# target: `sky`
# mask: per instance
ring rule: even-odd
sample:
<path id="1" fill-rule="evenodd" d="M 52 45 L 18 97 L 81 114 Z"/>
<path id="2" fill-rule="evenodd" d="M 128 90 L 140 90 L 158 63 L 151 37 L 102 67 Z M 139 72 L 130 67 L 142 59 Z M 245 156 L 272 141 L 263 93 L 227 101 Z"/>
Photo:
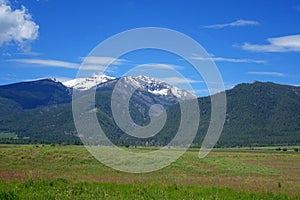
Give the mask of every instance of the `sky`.
<path id="1" fill-rule="evenodd" d="M 92 50 L 100 43 L 120 32 L 136 28 L 149 27 L 158 27 L 170 29 L 183 33 L 197 42 L 205 49 L 215 63 L 222 77 L 226 89 L 228 89 L 239 83 L 251 83 L 255 81 L 269 81 L 281 84 L 300 85 L 300 1 L 292 0 L 263 1 L 259 0 L 238 1 L 216 0 L 167 0 L 163 1 L 137 0 L 130 1 L 102 0 L 71 1 L 55 0 L 0 0 L 0 85 L 45 78 L 56 78 L 61 81 L 73 79 L 77 76 L 78 70 L 83 61 L 91 67 L 87 70 L 92 76 L 95 67 L 104 65 L 112 59 L 115 61 L 110 70 L 105 74 L 116 77 L 123 76 L 128 71 L 141 66 L 147 66 L 153 70 L 170 68 L 175 69 L 186 79 L 190 82 L 198 96 L 207 95 L 207 90 L 202 78 L 195 75 L 195 71 L 191 65 L 179 56 L 166 52 L 153 49 L 147 49 L 129 53 L 118 58 L 94 58 L 86 59 Z M 168 80 L 173 80 L 179 88 L 182 80 L 170 76 Z M 195 53 L 190 59 L 200 60 L 204 58 Z"/>

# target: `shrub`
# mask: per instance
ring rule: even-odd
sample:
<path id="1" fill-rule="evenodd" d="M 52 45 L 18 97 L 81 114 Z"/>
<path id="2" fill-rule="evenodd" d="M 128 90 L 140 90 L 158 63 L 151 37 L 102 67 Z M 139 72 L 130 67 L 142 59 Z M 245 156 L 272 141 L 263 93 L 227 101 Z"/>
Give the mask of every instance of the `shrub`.
<path id="1" fill-rule="evenodd" d="M 279 147 L 274 150 L 278 151 L 281 151 L 282 149 Z"/>
<path id="2" fill-rule="evenodd" d="M 281 150 L 286 151 L 287 151 L 287 148 L 284 148 Z"/>

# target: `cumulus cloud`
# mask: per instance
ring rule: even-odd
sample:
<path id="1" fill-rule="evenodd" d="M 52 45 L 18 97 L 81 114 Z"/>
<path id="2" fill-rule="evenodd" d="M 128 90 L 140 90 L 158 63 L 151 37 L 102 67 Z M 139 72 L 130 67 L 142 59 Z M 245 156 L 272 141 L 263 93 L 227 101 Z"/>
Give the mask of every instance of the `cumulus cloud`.
<path id="1" fill-rule="evenodd" d="M 214 29 L 219 29 L 227 27 L 232 27 L 249 26 L 254 26 L 259 25 L 259 22 L 255 21 L 245 20 L 241 19 L 230 23 L 218 24 L 208 25 L 203 27 L 203 28 Z"/>
<path id="2" fill-rule="evenodd" d="M 32 20 L 32 16 L 28 13 L 27 8 L 23 6 L 19 9 L 17 9 L 13 10 L 8 1 L 4 0 L 0 0 L 0 46 L 2 46 L 7 43 L 14 42 L 15 42 L 22 47 L 28 42 L 32 41 L 36 39 L 37 39 L 38 35 L 39 26 Z"/>
<path id="3" fill-rule="evenodd" d="M 286 74 L 278 72 L 248 72 L 248 74 L 257 75 L 261 75 L 274 76 L 281 77 L 286 76 Z"/>
<path id="4" fill-rule="evenodd" d="M 242 49 L 250 51 L 259 52 L 285 52 L 300 51 L 300 34 L 296 35 L 292 35 L 280 37 L 272 38 L 267 38 L 268 44 L 256 44 L 244 43 L 241 47 Z"/>

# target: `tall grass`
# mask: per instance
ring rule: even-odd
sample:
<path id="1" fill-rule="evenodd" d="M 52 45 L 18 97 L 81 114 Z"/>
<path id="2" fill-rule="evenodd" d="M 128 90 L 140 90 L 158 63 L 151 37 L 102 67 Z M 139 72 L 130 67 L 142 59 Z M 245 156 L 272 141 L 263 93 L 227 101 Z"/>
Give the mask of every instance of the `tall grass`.
<path id="1" fill-rule="evenodd" d="M 10 200 L 11 199 L 22 199 L 26 200 L 35 199 L 101 199 L 135 199 L 139 200 L 154 199 L 193 199 L 214 200 L 212 199 L 224 200 L 241 199 L 245 200 L 249 199 L 253 200 L 278 199 L 276 200 L 299 199 L 300 195 L 290 198 L 285 195 L 266 193 L 261 194 L 242 191 L 237 191 L 224 187 L 202 187 L 190 186 L 170 185 L 172 186 L 154 185 L 128 184 L 98 183 L 90 183 L 86 182 L 74 183 L 70 182 L 65 179 L 43 180 L 36 180 L 30 179 L 24 182 L 16 182 L 0 181 L 0 199 Z"/>
<path id="2" fill-rule="evenodd" d="M 28 146 L 0 145 L 0 199 L 100 199 L 198 199 L 286 199 L 300 197 L 300 152 L 289 151 L 285 152 L 270 151 L 266 152 L 246 151 L 234 151 L 220 150 L 211 152 L 205 159 L 198 159 L 198 151 L 188 151 L 176 161 L 167 167 L 158 171 L 144 174 L 130 174 L 117 171 L 105 166 L 98 161 L 82 146 Z M 130 150 L 144 152 L 150 150 L 137 148 Z"/>

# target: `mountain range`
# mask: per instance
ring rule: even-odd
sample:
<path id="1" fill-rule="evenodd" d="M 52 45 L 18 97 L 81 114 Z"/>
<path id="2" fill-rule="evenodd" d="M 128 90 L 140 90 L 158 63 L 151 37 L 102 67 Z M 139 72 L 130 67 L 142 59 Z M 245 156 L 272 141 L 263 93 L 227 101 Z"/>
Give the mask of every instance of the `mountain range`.
<path id="1" fill-rule="evenodd" d="M 84 94 L 93 88 L 96 92 L 96 113 L 100 124 L 107 136 L 117 145 L 166 145 L 174 136 L 180 123 L 180 108 L 178 102 L 187 100 L 195 97 L 187 91 L 182 90 L 164 82 L 150 77 L 142 76 L 133 77 L 129 76 L 118 78 L 94 75 L 88 78 L 81 78 L 61 83 L 54 79 L 46 79 L 0 86 L 0 143 L 44 143 L 81 144 L 73 121 L 72 110 L 72 93 L 76 90 Z M 256 82 L 239 84 L 226 92 L 227 100 L 227 110 L 226 119 L 223 131 L 217 145 L 221 147 L 244 146 L 283 145 L 300 145 L 300 87 L 255 81 Z M 133 87 L 135 91 L 130 100 L 130 113 L 134 122 L 140 125 L 147 125 L 150 120 L 148 112 L 152 104 L 161 104 L 167 111 L 167 121 L 163 129 L 155 136 L 143 139 L 138 139 L 124 133 L 116 124 L 112 116 L 111 105 L 112 92 L 118 82 L 123 81 L 122 86 L 127 87 Z M 210 118 L 210 97 L 199 97 L 200 117 L 199 129 L 193 145 L 199 147 L 208 127 Z"/>

